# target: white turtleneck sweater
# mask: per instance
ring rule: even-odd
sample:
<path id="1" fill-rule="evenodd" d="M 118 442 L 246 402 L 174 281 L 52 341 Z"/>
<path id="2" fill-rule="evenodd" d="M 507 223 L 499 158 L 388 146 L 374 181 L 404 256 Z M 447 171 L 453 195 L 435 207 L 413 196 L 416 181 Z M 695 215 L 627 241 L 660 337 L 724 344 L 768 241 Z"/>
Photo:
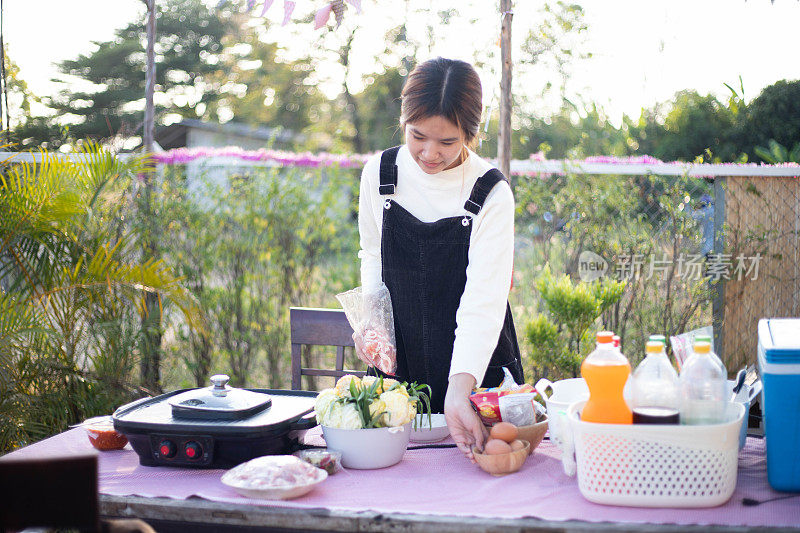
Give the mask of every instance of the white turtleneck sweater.
<path id="1" fill-rule="evenodd" d="M 497 342 L 504 320 L 512 274 L 514 239 L 514 198 L 507 182 L 500 182 L 492 189 L 477 217 L 463 208 L 477 179 L 493 167 L 470 150 L 466 161 L 457 167 L 431 175 L 425 173 L 412 158 L 407 146 L 403 145 L 397 154 L 398 182 L 394 195 L 382 196 L 378 193 L 379 182 L 380 153 L 373 156 L 363 168 L 360 189 L 359 210 L 360 252 L 362 285 L 366 291 L 381 284 L 381 238 L 384 200 L 390 197 L 422 222 L 431 222 L 448 217 L 467 215 L 473 218 L 468 256 L 467 281 L 456 316 L 456 328 L 450 374 L 469 373 L 480 385 Z"/>

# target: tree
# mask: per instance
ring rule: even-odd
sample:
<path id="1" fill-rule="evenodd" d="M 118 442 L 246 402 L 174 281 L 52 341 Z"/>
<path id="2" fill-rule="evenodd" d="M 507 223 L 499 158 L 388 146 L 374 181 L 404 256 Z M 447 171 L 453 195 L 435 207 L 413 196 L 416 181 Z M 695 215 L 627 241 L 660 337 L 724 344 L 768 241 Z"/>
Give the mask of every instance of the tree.
<path id="1" fill-rule="evenodd" d="M 800 80 L 793 81 L 781 80 L 764 89 L 747 107 L 743 122 L 744 128 L 742 141 L 745 146 L 740 147 L 749 154 L 755 154 L 754 147 L 758 145 L 769 145 L 770 139 L 785 147 L 791 148 L 800 143 Z"/>
<path id="2" fill-rule="evenodd" d="M 227 37 L 231 44 L 238 39 L 246 53 L 225 58 L 225 63 L 231 66 L 226 71 L 227 84 L 238 86 L 238 90 L 225 92 L 209 105 L 218 117 L 220 108 L 227 108 L 235 121 L 254 125 L 267 124 L 299 133 L 311 126 L 313 116 L 322 117 L 319 108 L 325 101 L 315 85 L 308 82 L 307 77 L 314 67 L 309 60 L 303 59 L 291 62 L 283 62 L 278 59 L 279 48 L 277 44 L 265 42 L 257 32 L 243 31 Z"/>
<path id="3" fill-rule="evenodd" d="M 526 336 L 533 350 L 533 358 L 539 369 L 545 374 L 552 372 L 578 377 L 580 364 L 592 344 L 588 331 L 597 318 L 620 300 L 625 289 L 625 283 L 605 278 L 588 283 L 581 281 L 574 283 L 566 274 L 556 278 L 552 274 L 548 265 L 544 269 L 536 284 L 536 288 L 548 313 L 537 315 L 526 325 Z"/>
<path id="4" fill-rule="evenodd" d="M 67 130 L 46 117 L 32 115 L 32 104 L 42 104 L 42 99 L 33 94 L 28 87 L 27 83 L 20 76 L 19 67 L 6 53 L 4 56 L 9 100 L 10 136 L 9 140 L 15 150 L 22 150 L 38 148 L 57 148 L 67 139 Z M 7 141 L 3 137 L 2 142 Z"/>
<path id="5" fill-rule="evenodd" d="M 566 86 L 571 76 L 571 69 L 579 62 L 592 56 L 585 48 L 585 37 L 588 27 L 585 21 L 583 9 L 578 5 L 560 1 L 546 3 L 540 10 L 536 22 L 527 32 L 514 67 L 514 86 L 512 108 L 512 158 L 527 158 L 530 154 L 538 151 L 543 144 L 553 150 L 552 157 L 565 157 L 581 140 L 581 131 L 574 123 L 579 116 L 576 106 L 566 99 Z M 477 51 L 474 64 L 498 79 L 497 70 L 499 63 L 496 47 L 488 47 Z M 498 113 L 486 118 L 489 122 L 487 141 L 483 143 L 482 153 L 494 155 L 497 151 Z M 557 97 L 561 105 L 553 117 L 542 117 L 541 107 L 553 92 L 557 90 Z M 540 74 L 554 68 L 560 78 L 555 82 Z M 549 79 L 538 88 L 530 81 L 540 79 Z M 587 106 L 585 116 L 591 116 L 591 106 Z M 597 125 L 605 126 L 598 115 Z M 595 105 L 594 110 L 599 115 L 599 111 Z"/>
<path id="6" fill-rule="evenodd" d="M 120 134 L 127 136 L 138 134 L 141 127 L 144 92 L 145 57 L 144 52 L 144 18 L 116 31 L 114 40 L 98 43 L 95 51 L 61 63 L 58 67 L 63 74 L 83 79 L 94 85 L 91 89 L 83 90 L 67 87 L 51 100 L 51 107 L 73 119 L 72 132 L 77 138 L 105 139 Z M 221 17 L 198 0 L 168 0 L 163 3 L 159 14 L 156 50 L 158 66 L 156 74 L 156 91 L 168 95 L 156 109 L 157 115 L 169 111 L 188 116 L 201 116 L 220 91 L 220 84 L 212 81 L 222 66 L 219 61 L 224 37 L 232 30 L 234 22 L 229 17 Z"/>
<path id="7" fill-rule="evenodd" d="M 638 153 L 646 154 L 668 161 L 678 160 L 687 161 L 710 154 L 713 159 L 719 161 L 732 161 L 736 159 L 738 152 L 732 137 L 736 118 L 732 110 L 712 95 L 701 95 L 695 91 L 687 90 L 676 93 L 673 101 L 668 104 L 642 111 L 638 122 L 627 121 L 628 130 Z M 661 118 L 664 108 L 666 114 Z"/>
<path id="8" fill-rule="evenodd" d="M 365 79 L 366 87 L 362 92 L 355 95 L 355 99 L 358 103 L 357 108 L 361 116 L 361 126 L 364 133 L 363 147 L 366 152 L 376 151 L 402 143 L 402 133 L 399 126 L 401 103 L 400 96 L 405 79 L 402 67 L 387 68 L 383 73 L 372 74 Z"/>

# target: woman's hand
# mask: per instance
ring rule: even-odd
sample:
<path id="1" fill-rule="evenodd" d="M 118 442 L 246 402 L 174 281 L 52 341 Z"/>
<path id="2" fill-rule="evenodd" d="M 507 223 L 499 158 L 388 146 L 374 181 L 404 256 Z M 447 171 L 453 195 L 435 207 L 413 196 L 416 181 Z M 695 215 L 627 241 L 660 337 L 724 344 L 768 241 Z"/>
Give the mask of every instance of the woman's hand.
<path id="1" fill-rule="evenodd" d="M 461 373 L 450 377 L 444 403 L 444 412 L 450 433 L 458 447 L 472 463 L 476 463 L 472 451 L 473 445 L 482 450 L 487 432 L 478 416 L 470 405 L 469 396 L 476 383 L 475 379 L 471 374 Z"/>

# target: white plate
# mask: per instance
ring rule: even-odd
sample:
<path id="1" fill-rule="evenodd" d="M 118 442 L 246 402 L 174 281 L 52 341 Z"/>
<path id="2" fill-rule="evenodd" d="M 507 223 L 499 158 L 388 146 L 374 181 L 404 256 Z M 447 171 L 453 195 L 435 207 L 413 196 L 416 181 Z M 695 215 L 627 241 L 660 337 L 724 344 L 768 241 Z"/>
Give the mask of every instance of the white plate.
<path id="1" fill-rule="evenodd" d="M 263 456 L 240 465 L 222 475 L 221 482 L 235 490 L 239 494 L 249 498 L 270 499 L 278 499 L 282 500 L 296 498 L 309 492 L 318 484 L 325 480 L 328 476 L 327 471 L 311 466 L 304 462 L 304 464 L 314 469 L 314 478 L 307 483 L 300 485 L 264 487 L 255 488 L 244 486 L 235 478 L 237 472 L 247 468 L 252 472 L 257 472 L 261 464 L 280 465 L 302 460 L 293 456 Z"/>
<path id="2" fill-rule="evenodd" d="M 410 440 L 414 442 L 434 442 L 442 440 L 451 435 L 447 426 L 444 414 L 432 414 L 430 424 L 428 419 L 428 415 L 417 415 L 416 420 L 416 429 L 412 429 Z"/>

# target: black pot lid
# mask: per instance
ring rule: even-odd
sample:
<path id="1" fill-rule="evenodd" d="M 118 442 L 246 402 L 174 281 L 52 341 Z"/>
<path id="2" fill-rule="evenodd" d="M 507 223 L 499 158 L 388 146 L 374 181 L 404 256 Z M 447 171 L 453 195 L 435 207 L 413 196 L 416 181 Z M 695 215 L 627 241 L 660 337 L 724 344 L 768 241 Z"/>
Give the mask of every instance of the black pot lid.
<path id="1" fill-rule="evenodd" d="M 172 408 L 172 415 L 176 418 L 186 418 L 206 420 L 237 420 L 249 417 L 269 407 L 272 402 L 271 397 L 266 394 L 227 386 L 229 376 L 222 374 L 210 377 L 213 386 L 186 391 L 175 396 L 168 401 Z"/>

